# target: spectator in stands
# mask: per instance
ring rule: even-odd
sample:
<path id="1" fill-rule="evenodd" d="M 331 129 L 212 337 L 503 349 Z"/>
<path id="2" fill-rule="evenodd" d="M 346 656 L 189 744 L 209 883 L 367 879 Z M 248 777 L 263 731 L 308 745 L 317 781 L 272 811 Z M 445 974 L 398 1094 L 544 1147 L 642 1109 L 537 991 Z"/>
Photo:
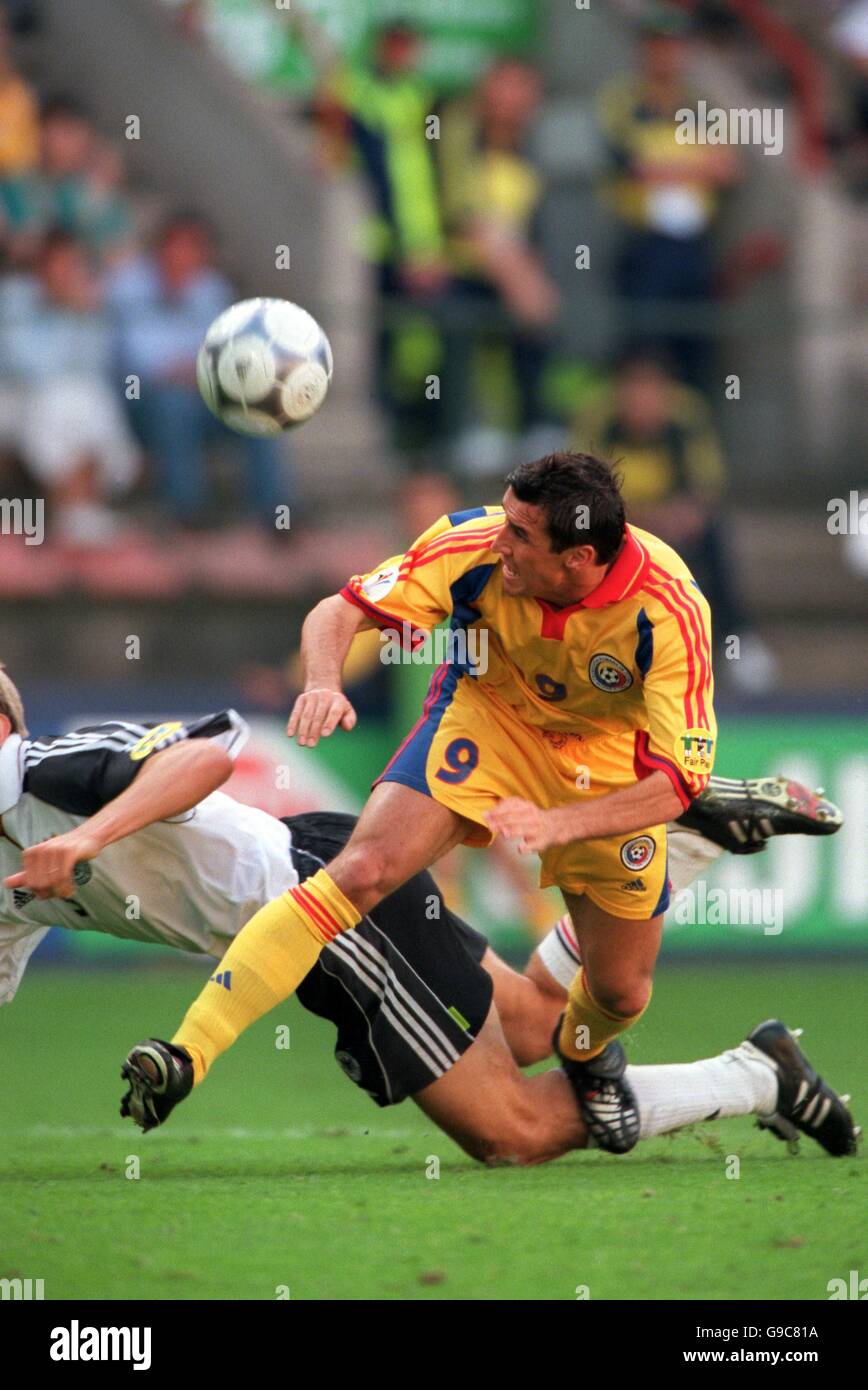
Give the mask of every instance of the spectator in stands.
<path id="1" fill-rule="evenodd" d="M 13 248 L 19 261 L 25 259 L 48 229 L 58 228 L 84 241 L 103 257 L 116 257 L 127 252 L 131 238 L 132 217 L 128 203 L 120 188 L 122 174 L 119 160 L 98 137 L 83 107 L 76 100 L 60 96 L 49 101 L 42 108 L 40 130 L 41 154 L 39 168 L 0 186 L 0 198 L 13 240 Z"/>
<path id="2" fill-rule="evenodd" d="M 851 85 L 851 129 L 844 133 L 844 169 L 848 186 L 854 195 L 864 200 L 868 195 L 868 0 L 857 0 L 848 6 L 832 28 L 832 38 L 848 69 Z"/>
<path id="3" fill-rule="evenodd" d="M 721 192 L 739 178 L 740 166 L 732 146 L 678 143 L 675 138 L 677 111 L 696 107 L 697 97 L 685 82 L 683 71 L 688 49 L 686 18 L 664 11 L 645 20 L 641 30 L 641 72 L 605 86 L 600 103 L 600 122 L 610 150 L 612 173 L 607 188 L 615 211 L 625 231 L 617 272 L 617 288 L 629 303 L 632 331 L 660 333 L 660 316 L 669 304 L 675 310 L 711 300 L 715 267 L 712 234 L 719 213 Z M 701 385 L 706 372 L 707 354 L 705 340 L 674 322 L 664 333 L 684 378 Z"/>
<path id="4" fill-rule="evenodd" d="M 350 149 L 360 162 L 370 194 L 371 212 L 365 231 L 366 253 L 376 267 L 380 320 L 377 332 L 378 390 L 383 407 L 391 418 L 396 446 L 411 455 L 423 452 L 439 429 L 439 403 L 426 398 L 426 375 L 439 372 L 443 357 L 436 324 L 426 311 L 449 282 L 436 167 L 436 142 L 426 138 L 426 120 L 436 109 L 436 94 L 418 72 L 422 44 L 416 31 L 404 24 L 390 23 L 374 33 L 367 61 L 339 63 L 324 82 L 315 104 L 329 164 L 340 164 Z"/>
<path id="5" fill-rule="evenodd" d="M 471 97 L 453 102 L 444 112 L 439 150 L 444 212 L 453 274 L 448 300 L 462 310 L 455 333 L 447 334 L 444 394 L 460 425 L 467 427 L 475 412 L 467 391 L 474 378 L 472 350 L 485 341 L 506 348 L 512 373 L 516 420 L 526 457 L 557 448 L 541 397 L 542 374 L 548 357 L 551 332 L 560 300 L 537 247 L 543 182 L 528 151 L 528 139 L 541 97 L 540 76 L 529 64 L 510 58 L 494 62 Z M 509 463 L 509 442 L 501 431 L 469 430 L 458 442 L 459 459 L 470 472 L 500 473 Z"/>
<path id="6" fill-rule="evenodd" d="M 18 36 L 32 35 L 38 33 L 42 27 L 42 17 L 40 5 L 40 0 L 2 0 L 2 11 L 12 32 Z"/>
<path id="7" fill-rule="evenodd" d="M 101 309 L 99 283 L 85 246 L 63 231 L 50 234 L 39 249 L 33 273 L 8 276 L 0 282 L 0 441 L 15 451 L 48 501 L 48 524 L 56 538 L 74 545 L 99 545 L 112 540 L 118 525 L 108 503 L 131 488 L 139 467 L 138 452 L 126 421 L 111 374 L 111 328 Z"/>
<path id="8" fill-rule="evenodd" d="M 0 180 L 16 178 L 29 173 L 36 167 L 39 155 L 39 121 L 37 100 L 29 85 L 16 70 L 13 59 L 7 19 L 0 11 Z"/>
<path id="9" fill-rule="evenodd" d="M 176 215 L 159 231 L 153 252 L 118 266 L 109 275 L 109 299 L 116 325 L 116 346 L 119 380 L 133 374 L 139 378 L 139 398 L 129 401 L 133 423 L 146 450 L 156 464 L 161 499 L 177 523 L 196 530 L 215 523 L 215 494 L 209 479 L 207 448 L 220 438 L 232 443 L 242 468 L 244 499 L 248 511 L 275 535 L 276 508 L 290 502 L 285 455 L 280 440 L 247 438 L 232 434 L 207 410 L 197 388 L 195 364 L 199 346 L 212 320 L 234 300 L 233 287 L 216 267 L 214 242 L 208 226 L 193 214 Z"/>
<path id="10" fill-rule="evenodd" d="M 655 534 L 676 549 L 691 569 L 712 608 L 715 636 L 722 656 L 733 654 L 724 647 L 727 636 L 739 637 L 738 660 L 727 665 L 727 673 L 745 689 L 762 689 L 772 680 L 773 660 L 759 637 L 753 632 L 738 599 L 726 546 L 721 502 L 726 482 L 721 448 L 702 395 L 677 381 L 665 350 L 638 346 L 623 353 L 611 383 L 581 416 L 576 425 L 576 446 L 603 454 L 615 462 L 623 476 L 623 492 L 630 522 Z"/>

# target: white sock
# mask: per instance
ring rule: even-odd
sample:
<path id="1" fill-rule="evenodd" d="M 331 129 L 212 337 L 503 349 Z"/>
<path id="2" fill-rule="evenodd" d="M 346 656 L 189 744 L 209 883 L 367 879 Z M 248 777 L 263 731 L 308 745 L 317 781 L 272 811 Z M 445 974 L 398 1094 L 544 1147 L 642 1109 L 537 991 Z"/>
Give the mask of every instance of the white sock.
<path id="1" fill-rule="evenodd" d="M 723 848 L 708 840 L 697 832 L 681 827 L 677 822 L 667 825 L 668 868 L 673 900 L 716 861 L 724 852 Z"/>
<path id="2" fill-rule="evenodd" d="M 647 1138 L 666 1133 L 683 1126 L 705 1120 L 752 1114 L 770 1115 L 775 1112 L 778 1091 L 777 1076 L 771 1061 L 746 1041 L 735 1049 L 714 1057 L 685 1064 L 650 1066 L 627 1066 L 626 1076 L 636 1096 L 640 1113 L 640 1137 Z"/>

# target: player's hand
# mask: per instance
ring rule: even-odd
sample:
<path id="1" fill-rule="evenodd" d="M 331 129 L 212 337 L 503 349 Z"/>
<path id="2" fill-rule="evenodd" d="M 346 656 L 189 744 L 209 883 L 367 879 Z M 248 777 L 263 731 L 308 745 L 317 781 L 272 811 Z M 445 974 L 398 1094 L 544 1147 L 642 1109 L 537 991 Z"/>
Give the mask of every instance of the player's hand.
<path id="1" fill-rule="evenodd" d="M 297 698 L 288 721 L 286 732 L 290 738 L 295 738 L 299 746 L 314 747 L 320 738 L 330 736 L 338 726 L 348 731 L 355 727 L 357 720 L 356 712 L 343 692 L 330 688 L 314 688 L 305 691 Z"/>
<path id="2" fill-rule="evenodd" d="M 541 853 L 550 846 L 565 842 L 556 808 L 544 810 L 527 801 L 517 798 L 507 798 L 485 815 L 485 820 L 491 829 L 516 842 L 520 853 Z"/>
<path id="3" fill-rule="evenodd" d="M 4 886 L 8 888 L 26 888 L 38 899 L 71 898 L 76 890 L 74 871 L 77 863 L 95 858 L 103 847 L 98 839 L 80 827 L 23 850 L 21 870 L 5 879 Z"/>

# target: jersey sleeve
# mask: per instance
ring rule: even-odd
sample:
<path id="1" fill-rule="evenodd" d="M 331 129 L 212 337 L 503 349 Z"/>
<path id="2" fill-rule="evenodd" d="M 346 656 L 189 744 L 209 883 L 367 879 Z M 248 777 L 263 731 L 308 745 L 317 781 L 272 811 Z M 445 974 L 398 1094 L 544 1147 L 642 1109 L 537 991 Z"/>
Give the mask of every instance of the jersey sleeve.
<path id="1" fill-rule="evenodd" d="M 706 600 L 691 581 L 671 580 L 660 588 L 656 602 L 640 615 L 640 646 L 644 646 L 644 690 L 649 729 L 637 734 L 635 769 L 640 780 L 658 769 L 668 776 L 684 808 L 704 790 L 713 767 L 717 734 L 714 712 L 711 661 L 710 615 Z"/>
<path id="2" fill-rule="evenodd" d="M 396 629 L 404 639 L 403 644 L 415 647 L 453 610 L 452 585 L 478 563 L 502 523 L 496 509 L 479 508 L 477 512 L 456 514 L 460 520 L 444 515 L 423 534 L 405 554 L 391 557 L 383 565 L 367 574 L 353 576 L 341 591 L 343 597 L 360 608 L 374 625 L 382 629 Z"/>
<path id="3" fill-rule="evenodd" d="M 248 726 L 234 710 L 226 710 L 191 722 L 167 721 L 150 725 L 116 720 L 83 728 L 61 737 L 33 741 L 27 748 L 24 758 L 23 791 L 70 814 L 91 816 L 119 795 L 131 784 L 146 761 L 156 753 L 186 739 L 207 738 L 219 743 L 234 760 L 249 735 Z"/>

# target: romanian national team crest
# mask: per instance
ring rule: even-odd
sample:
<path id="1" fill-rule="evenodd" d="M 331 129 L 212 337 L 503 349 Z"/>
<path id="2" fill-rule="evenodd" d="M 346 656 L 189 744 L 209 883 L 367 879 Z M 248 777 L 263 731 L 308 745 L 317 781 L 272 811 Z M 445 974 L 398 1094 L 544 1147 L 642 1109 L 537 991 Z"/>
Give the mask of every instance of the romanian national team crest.
<path id="1" fill-rule="evenodd" d="M 630 672 L 620 661 L 606 653 L 597 653 L 591 659 L 589 665 L 589 677 L 591 682 L 596 688 L 609 693 L 619 693 L 630 687 L 633 683 L 633 678 Z"/>
<path id="2" fill-rule="evenodd" d="M 655 854 L 656 846 L 654 838 L 648 835 L 643 835 L 632 838 L 623 844 L 620 851 L 621 860 L 626 869 L 636 872 L 642 871 L 649 865 Z"/>

